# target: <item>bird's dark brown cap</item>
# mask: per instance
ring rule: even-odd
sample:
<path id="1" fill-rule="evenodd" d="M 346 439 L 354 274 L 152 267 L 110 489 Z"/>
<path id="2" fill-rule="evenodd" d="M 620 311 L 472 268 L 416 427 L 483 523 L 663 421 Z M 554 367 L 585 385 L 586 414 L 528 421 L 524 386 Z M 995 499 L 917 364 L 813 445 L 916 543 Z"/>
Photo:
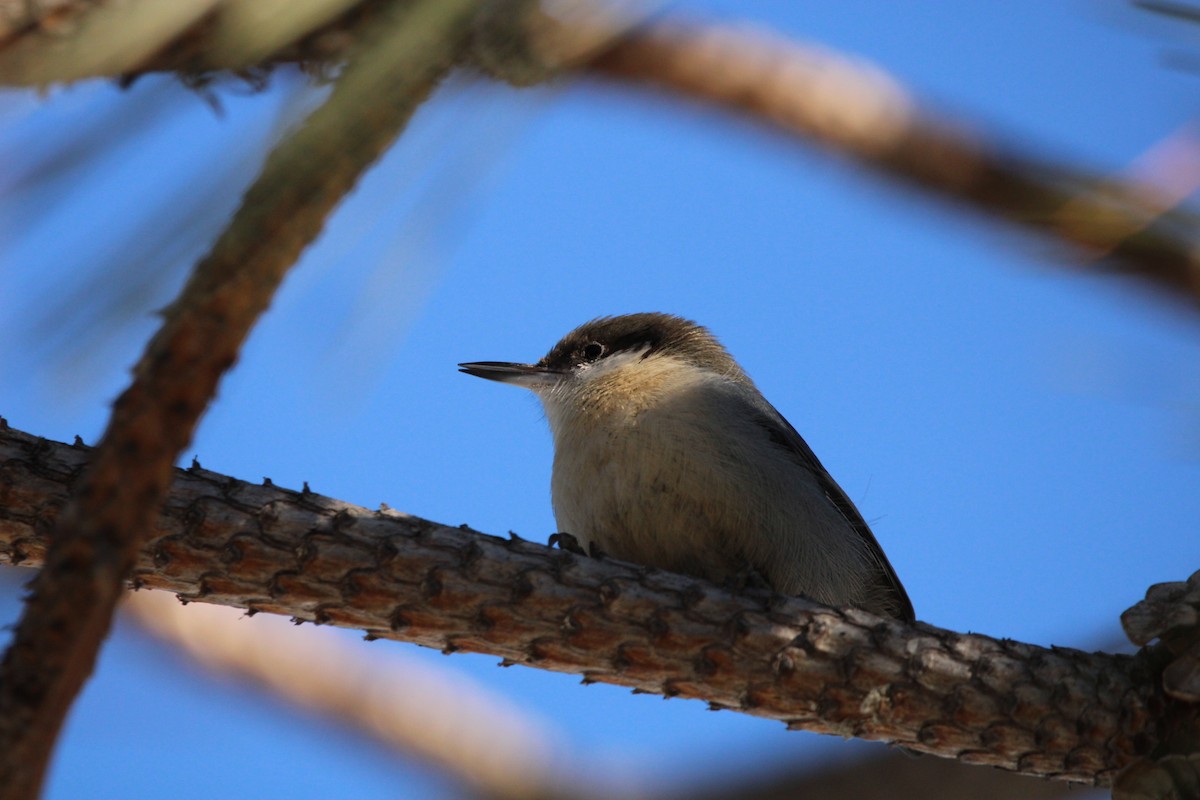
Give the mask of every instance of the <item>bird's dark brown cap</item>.
<path id="1" fill-rule="evenodd" d="M 645 357 L 655 355 L 670 355 L 707 370 L 717 372 L 735 380 L 749 382 L 748 378 L 718 340 L 705 327 L 682 317 L 656 312 L 646 312 L 617 316 L 600 317 L 584 324 L 567 334 L 536 365 L 545 369 L 565 372 L 585 363 L 597 360 L 611 354 L 643 349 Z"/>

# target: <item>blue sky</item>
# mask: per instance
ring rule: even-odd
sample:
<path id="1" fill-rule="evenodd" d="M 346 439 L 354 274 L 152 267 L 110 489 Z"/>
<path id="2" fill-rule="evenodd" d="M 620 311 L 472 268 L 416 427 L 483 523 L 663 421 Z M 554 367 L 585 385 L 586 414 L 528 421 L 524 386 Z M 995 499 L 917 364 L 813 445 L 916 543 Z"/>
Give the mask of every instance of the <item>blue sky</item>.
<path id="1" fill-rule="evenodd" d="M 598 315 L 659 309 L 692 317 L 716 332 L 867 516 L 925 622 L 1043 644 L 1096 648 L 1117 638 L 1117 616 L 1155 582 L 1183 579 L 1200 564 L 1200 318 L 1126 281 L 1063 270 L 1063 249 L 878 180 L 846 163 L 720 115 L 621 87 L 582 83 L 528 91 L 456 85 L 420 114 L 409 137 L 363 183 L 289 279 L 188 448 L 207 468 L 375 506 L 381 503 L 438 521 L 541 540 L 555 529 L 549 502 L 550 437 L 533 396 L 456 373 L 460 360 L 535 360 L 571 327 Z M 222 115 L 166 79 L 145 79 L 126 92 L 90 83 L 45 98 L 8 94 L 0 111 L 0 150 L 5 156 L 0 352 L 0 411 L 14 427 L 68 442 L 77 433 L 92 442 L 180 273 L 227 218 L 272 133 L 314 99 L 283 75 L 263 95 L 220 89 Z M 875 61 L 931 103 L 1047 156 L 1114 173 L 1193 117 L 1200 77 L 1163 64 L 1194 45 L 1195 29 L 1107 2 L 842 2 L 684 3 L 722 17 L 738 16 Z M 201 672 L 123 622 L 73 714 L 52 774 L 48 797 L 267 795 L 451 797 L 449 786 L 352 736 Z M 452 669 L 527 708 L 551 729 L 567 755 L 636 784 L 663 785 L 808 757 L 858 752 L 853 746 L 681 701 L 668 702 L 529 669 L 496 669 L 494 658 L 441 655 L 402 644 L 375 642 L 366 651 Z M 113 336 L 94 320 L 108 278 L 88 286 L 89 269 L 118 263 L 146 287 Z M 10 573 L 0 587 L 0 621 L 16 619 L 18 583 Z"/>

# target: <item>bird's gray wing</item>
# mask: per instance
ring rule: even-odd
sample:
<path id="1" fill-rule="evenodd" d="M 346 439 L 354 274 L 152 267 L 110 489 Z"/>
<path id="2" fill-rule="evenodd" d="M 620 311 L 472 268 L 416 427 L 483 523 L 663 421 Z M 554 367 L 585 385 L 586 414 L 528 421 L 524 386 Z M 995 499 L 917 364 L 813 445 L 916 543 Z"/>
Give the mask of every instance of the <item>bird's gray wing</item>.
<path id="1" fill-rule="evenodd" d="M 915 622 L 915 614 L 909 597 L 869 527 L 851 500 L 834 480 L 802 437 L 786 419 L 766 401 L 752 404 L 752 415 L 757 425 L 764 430 L 771 442 L 787 451 L 791 458 L 815 477 L 825 496 L 862 540 L 876 566 L 879 585 L 888 595 L 894 616 L 907 622 Z"/>

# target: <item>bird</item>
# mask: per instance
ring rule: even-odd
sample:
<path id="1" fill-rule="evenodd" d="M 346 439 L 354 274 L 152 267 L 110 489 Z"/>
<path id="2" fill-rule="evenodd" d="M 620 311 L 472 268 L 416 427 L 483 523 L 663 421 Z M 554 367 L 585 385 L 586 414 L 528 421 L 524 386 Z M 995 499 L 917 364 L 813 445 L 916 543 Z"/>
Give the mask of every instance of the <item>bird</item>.
<path id="1" fill-rule="evenodd" d="M 587 551 L 733 586 L 762 585 L 784 595 L 802 596 L 826 605 L 856 607 L 879 616 L 914 622 L 912 602 L 864 518 L 794 427 L 772 406 L 729 352 L 705 327 L 679 316 L 650 312 L 600 317 L 573 329 L 534 364 L 487 361 L 459 363 L 462 373 L 532 390 L 542 403 L 553 437 L 552 503 L 558 527 Z"/>

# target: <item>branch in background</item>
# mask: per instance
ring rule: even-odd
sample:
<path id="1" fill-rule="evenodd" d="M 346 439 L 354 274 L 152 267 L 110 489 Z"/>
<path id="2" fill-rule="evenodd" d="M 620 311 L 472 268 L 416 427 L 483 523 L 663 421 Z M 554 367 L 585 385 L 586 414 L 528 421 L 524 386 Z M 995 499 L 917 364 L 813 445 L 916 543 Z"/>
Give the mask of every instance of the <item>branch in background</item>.
<path id="1" fill-rule="evenodd" d="M 1195 302 L 1200 301 L 1200 244 L 1197 215 L 1169 210 L 1153 187 L 1121 182 L 998 147 L 956 122 L 921 109 L 915 99 L 888 75 L 873 66 L 822 48 L 795 43 L 760 29 L 667 16 L 641 26 L 583 67 L 589 72 L 610 78 L 649 84 L 769 123 L 777 129 L 801 136 L 925 190 L 1082 247 L 1085 256 L 1109 255 L 1114 267 Z M 1192 168 L 1200 161 L 1194 148 L 1189 151 Z"/>
<path id="2" fill-rule="evenodd" d="M 33 3 L 35 13 L 44 14 L 39 18 L 26 20 L 0 48 L 0 74 L 16 77 L 21 85 L 46 86 L 57 82 L 101 75 L 117 75 L 146 61 L 165 45 L 203 22 L 222 0 L 174 0 L 166 4 L 153 0 L 124 0 L 116 3 Z"/>
<path id="3" fill-rule="evenodd" d="M 1016 146 L 995 144 L 962 123 L 927 111 L 893 79 L 876 67 L 815 46 L 806 46 L 745 25 L 699 21 L 669 13 L 627 30 L 635 18 L 603 13 L 611 4 L 567 3 L 573 14 L 556 25 L 529 0 L 493 0 L 483 6 L 488 25 L 498 26 L 501 38 L 521 36 L 521 26 L 502 22 L 521 8 L 529 10 L 528 34 L 538 41 L 497 48 L 495 36 L 477 36 L 476 61 L 520 84 L 548 78 L 564 63 L 577 63 L 584 72 L 627 82 L 652 85 L 769 123 L 780 130 L 801 136 L 923 190 L 1076 246 L 1078 256 L 1136 276 L 1192 303 L 1200 299 L 1200 218 L 1177 208 L 1181 187 L 1160 187 L 1091 172 L 1029 155 Z M 240 0 L 218 4 L 188 27 L 182 24 L 185 9 L 173 7 L 171 20 L 155 3 L 138 4 L 135 13 L 153 15 L 162 33 L 151 56 L 136 55 L 135 45 L 111 47 L 116 35 L 89 36 L 91 16 L 108 13 L 84 3 L 60 5 L 46 0 L 33 5 L 47 14 L 0 42 L 0 85 L 35 85 L 101 75 L 116 77 L 148 71 L 176 71 L 188 81 L 217 71 L 266 70 L 282 62 L 301 62 L 316 66 L 340 63 L 364 21 L 376 13 L 381 0 L 306 0 L 303 10 L 273 16 L 273 24 L 234 24 L 263 10 L 277 0 Z M 495 64 L 497 54 L 546 53 L 550 62 L 544 71 Z M 1172 174 L 1194 175 L 1200 162 L 1195 146 L 1175 152 L 1188 160 Z M 92 48 L 125 55 L 123 63 L 93 57 Z M 72 49 L 84 55 L 78 60 L 54 56 L 58 50 Z M 51 24 L 64 15 L 71 24 Z"/>
<path id="4" fill-rule="evenodd" d="M 470 788 L 476 797 L 500 800 L 592 796 L 566 790 L 566 771 L 547 734 L 520 709 L 474 685 L 464 676 L 432 670 L 413 660 L 401 663 L 364 658 L 362 651 L 327 629 L 299 629 L 277 616 L 260 615 L 251 620 L 232 608 L 210 605 L 181 605 L 175 597 L 163 592 L 142 591 L 130 595 L 122 607 L 159 638 L 178 646 L 209 669 L 245 678 L 295 706 L 320 712 L 369 736 L 406 757 L 431 765 Z"/>
<path id="5" fill-rule="evenodd" d="M 229 226 L 194 273 L 136 367 L 134 381 L 116 402 L 107 431 L 57 523 L 45 558 L 0 669 L 0 798 L 36 797 L 63 717 L 92 669 L 121 590 L 172 480 L 173 465 L 225 371 L 236 361 L 240 346 L 292 263 L 320 231 L 327 215 L 405 126 L 409 117 L 453 62 L 465 37 L 472 3 L 428 1 L 382 16 L 338 81 L 329 99 L 273 151 Z"/>
<path id="6" fill-rule="evenodd" d="M 212 69 L 241 70 L 259 59 L 288 60 L 289 47 L 299 39 L 309 60 L 345 59 L 365 30 L 364 23 L 387 7 L 389 0 L 296 0 L 290 4 L 274 0 L 180 0 L 168 4 L 149 0 L 126 0 L 120 3 L 104 3 L 93 0 L 0 0 L 0 74 L 9 85 L 44 86 L 96 77 L 117 77 L 138 71 L 146 65 L 166 61 L 175 65 L 171 70 L 189 73 Z M 333 28 L 329 37 L 305 37 L 324 26 Z"/>
<path id="7" fill-rule="evenodd" d="M 1200 8 L 1191 3 L 1174 0 L 1133 0 L 1134 5 L 1143 9 L 1166 16 L 1192 23 L 1200 23 Z"/>
<path id="8" fill-rule="evenodd" d="M 880 619 L 856 610 L 837 610 L 765 593 L 734 595 L 701 581 L 606 559 L 582 558 L 522 540 L 501 540 L 386 510 L 374 512 L 315 494 L 247 484 L 199 469 L 180 471 L 159 517 L 157 534 L 140 552 L 133 583 L 180 593 L 183 597 L 364 630 L 369 636 L 409 641 L 444 650 L 490 653 L 520 663 L 668 696 L 704 699 L 712 705 L 785 722 L 796 729 L 894 742 L 928 753 L 1040 776 L 1105 785 L 1126 765 L 1162 744 L 1162 719 L 1196 719 L 1197 707 L 1164 699 L 1144 658 L 1036 646 Z M 0 430 L 0 562 L 38 566 L 45 558 L 47 531 L 90 452 Z"/>
<path id="9" fill-rule="evenodd" d="M 34 35 L 40 30 L 52 33 L 56 30 L 69 25 L 76 16 L 85 13 L 98 4 L 98 0 L 0 0 L 0 45 L 6 46 L 21 36 Z"/>
<path id="10" fill-rule="evenodd" d="M 1200 188 L 1200 125 L 1195 121 L 1191 121 L 1164 138 L 1136 159 L 1125 172 L 1125 178 L 1132 186 L 1143 189 L 1145 205 L 1161 213 L 1180 206 Z"/>
<path id="11" fill-rule="evenodd" d="M 934 758 L 917 758 L 901 753 L 889 752 L 879 756 L 858 758 L 815 767 L 772 772 L 770 767 L 756 769 L 754 775 L 741 777 L 725 786 L 719 777 L 700 785 L 662 796 L 657 800 L 848 800 L 1036 800 L 1098 800 L 1104 794 L 1084 790 L 1076 784 L 1052 781 L 1038 781 L 998 770 L 971 768 L 965 764 Z"/>

